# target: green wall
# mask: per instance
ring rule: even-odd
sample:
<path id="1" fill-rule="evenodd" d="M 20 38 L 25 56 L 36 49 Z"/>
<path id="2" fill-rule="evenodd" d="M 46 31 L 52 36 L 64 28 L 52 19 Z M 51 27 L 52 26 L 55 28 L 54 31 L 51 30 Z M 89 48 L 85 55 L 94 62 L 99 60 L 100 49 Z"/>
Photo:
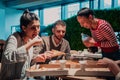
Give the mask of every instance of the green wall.
<path id="1" fill-rule="evenodd" d="M 84 28 L 80 27 L 80 25 L 77 21 L 76 16 L 72 16 L 74 17 L 69 18 L 63 21 L 65 21 L 67 25 L 67 31 L 65 37 L 69 42 L 71 47 L 71 49 L 78 50 L 83 50 L 85 47 L 82 42 L 81 39 L 81 34 L 80 36 L 81 32 L 85 33 L 89 35 L 91 35 L 89 30 Z M 116 30 L 117 32 L 120 31 L 120 10 L 118 9 L 114 9 L 116 10 L 96 10 L 95 12 L 95 16 L 96 18 L 100 18 L 108 21 L 112 26 L 115 32 Z M 49 35 L 53 33 L 51 31 L 52 25 L 49 25 L 46 30 L 47 31 L 44 31 L 49 33 Z"/>

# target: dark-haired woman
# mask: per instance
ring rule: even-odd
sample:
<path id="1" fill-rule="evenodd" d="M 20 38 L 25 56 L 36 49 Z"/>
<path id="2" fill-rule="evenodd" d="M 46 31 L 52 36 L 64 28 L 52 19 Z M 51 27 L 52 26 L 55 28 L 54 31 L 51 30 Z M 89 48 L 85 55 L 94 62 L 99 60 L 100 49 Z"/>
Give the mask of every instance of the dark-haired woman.
<path id="1" fill-rule="evenodd" d="M 94 13 L 94 11 L 88 8 L 82 8 L 82 9 L 78 11 L 77 15 L 77 19 L 81 26 L 82 27 L 89 29 L 90 29 L 92 36 L 93 37 L 89 38 L 89 40 L 84 41 L 84 45 L 87 47 L 96 46 L 101 48 L 103 57 L 105 57 L 115 60 L 119 60 L 120 58 L 119 45 L 118 45 L 116 37 L 114 32 L 110 24 L 106 21 L 102 19 L 95 18 Z"/>
<path id="2" fill-rule="evenodd" d="M 7 40 L 4 51 L 2 57 L 2 62 L 1 62 L 2 64 L 1 69 L 0 80 L 26 80 L 25 77 L 25 72 L 26 68 L 29 68 L 30 67 L 30 63 L 31 61 L 36 62 L 43 62 L 47 59 L 45 58 L 51 57 L 49 56 L 51 55 L 47 56 L 44 54 L 38 54 L 37 56 L 33 56 L 35 55 L 33 49 L 34 51 L 33 46 L 39 45 L 41 43 L 41 39 L 38 35 L 40 31 L 40 26 L 39 19 L 36 14 L 32 13 L 27 10 L 23 13 L 23 14 L 20 19 L 20 25 L 21 31 L 19 32 L 15 32 L 14 34 L 10 35 L 8 39 Z"/>

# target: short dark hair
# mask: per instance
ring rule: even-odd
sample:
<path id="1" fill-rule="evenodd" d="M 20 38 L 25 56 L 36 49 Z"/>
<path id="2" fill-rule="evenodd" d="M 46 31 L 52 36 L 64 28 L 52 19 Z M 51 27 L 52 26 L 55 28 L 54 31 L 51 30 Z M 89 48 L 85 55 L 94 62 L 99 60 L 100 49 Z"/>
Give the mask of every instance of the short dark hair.
<path id="1" fill-rule="evenodd" d="M 26 26 L 25 27 L 34 20 L 39 20 L 39 18 L 35 13 L 31 13 L 27 8 L 22 15 L 20 19 L 20 27 L 22 31 L 22 26 Z"/>
<path id="2" fill-rule="evenodd" d="M 66 26 L 66 23 L 65 22 L 61 20 L 57 20 L 53 25 L 53 28 L 57 27 L 55 26 L 58 25 Z"/>
<path id="3" fill-rule="evenodd" d="M 77 16 L 80 16 L 89 17 L 89 15 L 94 15 L 94 11 L 86 7 L 81 9 L 80 9 L 77 14 Z"/>

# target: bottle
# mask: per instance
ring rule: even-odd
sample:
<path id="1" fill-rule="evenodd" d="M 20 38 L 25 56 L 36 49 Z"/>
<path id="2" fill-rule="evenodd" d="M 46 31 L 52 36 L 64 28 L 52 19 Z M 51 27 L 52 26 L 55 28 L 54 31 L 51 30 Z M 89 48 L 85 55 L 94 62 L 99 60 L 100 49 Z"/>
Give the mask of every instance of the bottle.
<path id="1" fill-rule="evenodd" d="M 91 36 L 86 35 L 88 34 L 81 33 L 81 35 L 82 41 L 88 40 L 87 39 Z"/>

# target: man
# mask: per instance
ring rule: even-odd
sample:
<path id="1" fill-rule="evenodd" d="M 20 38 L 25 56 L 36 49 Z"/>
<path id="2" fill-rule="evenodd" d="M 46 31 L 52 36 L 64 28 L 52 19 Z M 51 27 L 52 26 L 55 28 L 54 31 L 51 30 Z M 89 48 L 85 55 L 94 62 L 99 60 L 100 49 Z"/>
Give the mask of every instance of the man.
<path id="1" fill-rule="evenodd" d="M 119 60 L 120 58 L 119 45 L 118 45 L 116 37 L 114 32 L 111 26 L 107 21 L 100 19 L 94 17 L 94 11 L 88 8 L 82 8 L 82 9 L 78 11 L 77 15 L 77 19 L 81 26 L 85 28 L 90 29 L 92 35 L 93 36 L 87 39 L 89 40 L 83 41 L 83 42 L 86 47 L 90 47 L 94 46 L 99 47 L 101 48 L 103 57 L 105 57 L 115 60 Z"/>
<path id="2" fill-rule="evenodd" d="M 56 21 L 53 25 L 52 32 L 53 34 L 54 35 L 42 37 L 43 43 L 41 49 L 41 53 L 44 53 L 46 51 L 51 51 L 52 49 L 60 51 L 66 53 L 66 57 L 70 52 L 70 47 L 69 43 L 66 39 L 62 38 L 65 36 L 66 30 L 66 23 L 64 21 L 60 20 Z M 63 58 L 63 54 L 62 56 L 53 57 L 52 60 L 58 60 Z M 68 58 L 67 56 L 66 58 Z"/>
<path id="3" fill-rule="evenodd" d="M 42 45 L 39 46 L 39 49 L 36 50 L 40 50 L 40 53 L 46 53 L 47 52 L 52 53 L 51 49 L 52 51 L 52 49 L 60 51 L 65 53 L 66 54 L 65 58 L 63 55 L 54 57 L 50 58 L 52 59 L 48 59 L 47 58 L 46 63 L 49 63 L 50 60 L 59 60 L 64 58 L 67 59 L 70 57 L 68 56 L 70 53 L 70 47 L 69 43 L 66 39 L 62 38 L 65 36 L 66 30 L 66 23 L 64 21 L 60 20 L 59 20 L 57 21 L 53 24 L 53 26 L 52 31 L 53 35 L 41 37 L 42 39 Z M 47 80 L 56 80 L 56 77 L 52 77 L 51 75 L 51 77 L 47 76 L 46 79 Z"/>

